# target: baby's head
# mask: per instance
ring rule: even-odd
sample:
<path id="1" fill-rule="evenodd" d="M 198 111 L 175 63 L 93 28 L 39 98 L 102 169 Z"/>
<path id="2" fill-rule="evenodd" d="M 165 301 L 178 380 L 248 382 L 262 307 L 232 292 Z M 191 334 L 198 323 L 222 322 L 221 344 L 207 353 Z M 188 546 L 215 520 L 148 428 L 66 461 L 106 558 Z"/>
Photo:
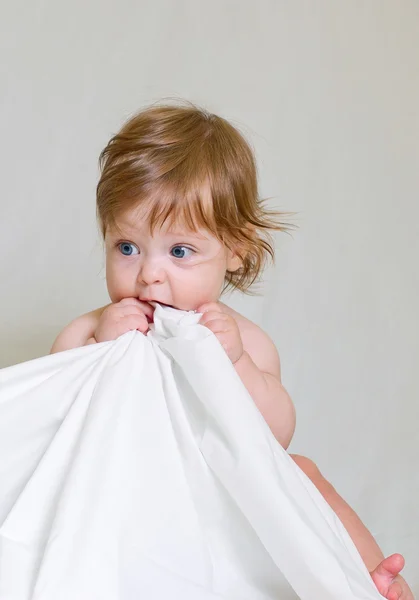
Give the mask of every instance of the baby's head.
<path id="1" fill-rule="evenodd" d="M 231 286 L 245 292 L 258 277 L 268 256 L 274 256 L 268 230 L 285 230 L 279 214 L 265 210 L 258 196 L 256 167 L 253 153 L 243 136 L 227 121 L 190 104 L 180 105 L 158 105 L 145 109 L 127 122 L 102 151 L 100 161 L 102 173 L 97 188 L 97 212 L 106 247 L 106 272 L 108 289 L 112 301 L 117 302 L 126 297 L 135 297 L 145 301 L 154 301 L 186 310 L 194 310 L 204 303 L 218 300 L 223 290 Z"/>

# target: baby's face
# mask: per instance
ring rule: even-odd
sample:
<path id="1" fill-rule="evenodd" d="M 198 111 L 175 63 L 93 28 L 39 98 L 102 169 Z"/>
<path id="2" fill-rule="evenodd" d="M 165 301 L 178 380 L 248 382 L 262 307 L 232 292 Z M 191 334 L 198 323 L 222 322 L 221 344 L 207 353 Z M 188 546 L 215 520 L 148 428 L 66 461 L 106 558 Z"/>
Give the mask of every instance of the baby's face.
<path id="1" fill-rule="evenodd" d="M 184 310 L 195 310 L 204 303 L 217 301 L 222 291 L 226 270 L 233 271 L 239 268 L 240 260 L 229 250 L 207 231 L 203 229 L 196 232 L 178 226 L 158 228 L 151 235 L 148 223 L 140 219 L 137 211 L 127 211 L 116 223 L 117 227 L 109 228 L 105 236 L 106 252 L 106 273 L 108 290 L 112 302 L 118 302 L 124 298 L 133 297 L 148 302 L 153 301 Z"/>

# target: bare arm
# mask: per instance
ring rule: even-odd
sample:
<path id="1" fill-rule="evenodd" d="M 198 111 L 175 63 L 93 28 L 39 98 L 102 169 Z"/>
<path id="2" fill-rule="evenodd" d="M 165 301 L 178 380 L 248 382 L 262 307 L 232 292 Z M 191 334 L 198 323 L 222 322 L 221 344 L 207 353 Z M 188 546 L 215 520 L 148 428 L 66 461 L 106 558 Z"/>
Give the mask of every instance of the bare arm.
<path id="1" fill-rule="evenodd" d="M 259 410 L 277 439 L 285 449 L 289 446 L 295 430 L 296 420 L 295 409 L 291 399 L 281 382 L 281 373 L 279 356 L 274 344 L 267 334 L 252 323 L 252 327 L 241 328 L 244 352 L 240 359 L 234 365 L 236 370 L 253 399 Z"/>
<path id="2" fill-rule="evenodd" d="M 276 348 L 269 336 L 256 325 L 223 303 L 212 303 L 205 304 L 198 308 L 197 312 L 203 313 L 199 323 L 210 329 L 223 347 L 252 398 L 276 438 L 284 448 L 288 447 L 295 429 L 295 411 L 291 399 L 281 383 L 280 361 Z"/>
<path id="3" fill-rule="evenodd" d="M 63 329 L 56 339 L 50 351 L 51 354 L 95 343 L 94 333 L 101 313 L 104 309 L 102 308 L 78 317 Z"/>

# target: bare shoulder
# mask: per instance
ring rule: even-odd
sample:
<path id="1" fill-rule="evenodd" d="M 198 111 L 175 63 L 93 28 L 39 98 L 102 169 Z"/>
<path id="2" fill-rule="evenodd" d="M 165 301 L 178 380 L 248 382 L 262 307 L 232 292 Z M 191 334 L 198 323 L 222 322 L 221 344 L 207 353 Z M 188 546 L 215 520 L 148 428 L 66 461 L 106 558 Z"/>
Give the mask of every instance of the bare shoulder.
<path id="1" fill-rule="evenodd" d="M 270 336 L 262 329 L 257 325 L 230 307 L 222 303 L 223 308 L 226 313 L 234 317 L 238 325 L 242 339 L 244 350 L 249 354 L 253 361 L 261 371 L 272 374 L 280 380 L 281 376 L 280 360 L 278 352 Z"/>
<path id="2" fill-rule="evenodd" d="M 78 317 L 69 323 L 60 333 L 56 339 L 51 349 L 51 354 L 79 347 L 84 346 L 89 338 L 93 337 L 96 330 L 101 315 L 107 306 L 101 307 Z"/>

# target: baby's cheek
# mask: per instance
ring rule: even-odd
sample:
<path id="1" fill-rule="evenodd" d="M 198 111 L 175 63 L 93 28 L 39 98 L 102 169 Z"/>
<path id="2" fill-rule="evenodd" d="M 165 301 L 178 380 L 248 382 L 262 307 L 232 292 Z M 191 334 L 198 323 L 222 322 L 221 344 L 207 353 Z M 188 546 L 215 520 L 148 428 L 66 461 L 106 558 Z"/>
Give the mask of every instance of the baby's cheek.
<path id="1" fill-rule="evenodd" d="M 107 287 L 109 296 L 112 302 L 116 303 L 120 301 L 125 298 L 135 297 L 135 293 L 132 292 L 128 286 L 124 285 L 124 283 L 112 278 L 107 278 Z"/>
<path id="2" fill-rule="evenodd" d="M 219 296 L 218 291 L 210 290 L 204 290 L 200 289 L 202 290 L 190 291 L 189 295 L 184 300 L 184 310 L 196 310 L 200 307 L 205 304 L 216 302 L 219 300 Z"/>
<path id="3" fill-rule="evenodd" d="M 110 298 L 115 303 L 120 301 L 125 298 L 133 297 L 137 296 L 135 287 L 135 277 L 132 277 L 130 273 L 125 269 L 118 268 L 113 264 L 107 264 L 106 275 L 107 287 Z"/>
<path id="4" fill-rule="evenodd" d="M 208 278 L 207 280 L 201 281 L 200 285 L 195 288 L 195 290 L 190 294 L 194 293 L 193 299 L 194 309 L 195 310 L 204 304 L 215 303 L 219 301 L 222 291 L 224 283 L 224 279 L 222 279 L 218 278 Z"/>

